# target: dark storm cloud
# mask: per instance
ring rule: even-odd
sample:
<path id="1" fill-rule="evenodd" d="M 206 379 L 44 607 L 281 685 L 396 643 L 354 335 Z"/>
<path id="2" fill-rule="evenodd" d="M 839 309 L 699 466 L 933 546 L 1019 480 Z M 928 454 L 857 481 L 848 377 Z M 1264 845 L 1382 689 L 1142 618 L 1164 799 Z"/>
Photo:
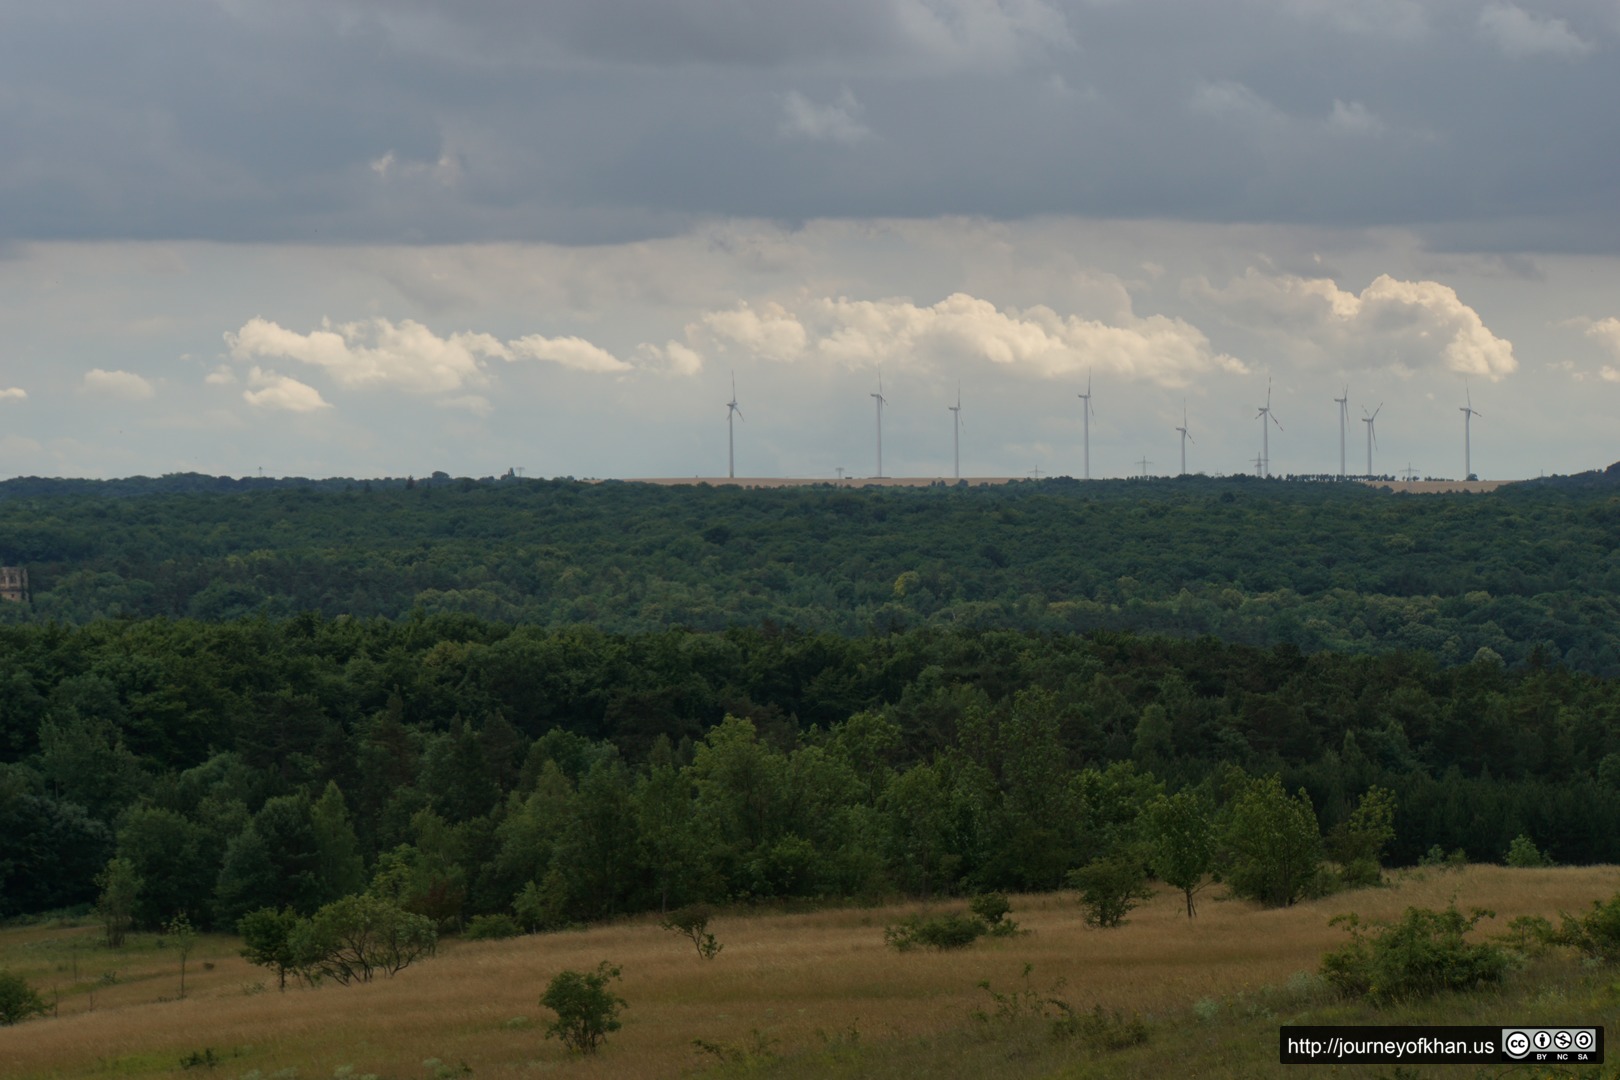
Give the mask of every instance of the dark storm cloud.
<path id="1" fill-rule="evenodd" d="M 1278 0 L 1245 2 L 1028 0 L 497 0 L 454 4 L 415 0 L 159 0 L 48 5 L 0 0 L 0 239 L 146 237 L 321 241 L 614 240 L 672 232 L 699 216 L 821 217 L 1074 214 L 1195 220 L 1414 226 L 1449 248 L 1620 250 L 1620 208 L 1611 179 L 1620 168 L 1620 129 L 1600 116 L 1620 94 L 1620 17 L 1610 3 L 1514 4 L 1491 0 Z"/>

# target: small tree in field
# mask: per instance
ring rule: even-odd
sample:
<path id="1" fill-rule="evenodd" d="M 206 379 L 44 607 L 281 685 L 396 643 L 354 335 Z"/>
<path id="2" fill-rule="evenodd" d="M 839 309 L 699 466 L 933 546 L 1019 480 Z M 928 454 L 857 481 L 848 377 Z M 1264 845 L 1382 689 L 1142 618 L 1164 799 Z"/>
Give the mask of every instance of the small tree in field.
<path id="1" fill-rule="evenodd" d="M 1304 788 L 1289 797 L 1276 775 L 1251 781 L 1232 803 L 1224 840 L 1227 851 L 1227 881 L 1234 893 L 1272 907 L 1290 906 L 1302 897 L 1320 866 L 1321 842 L 1316 816 Z"/>
<path id="2" fill-rule="evenodd" d="M 1161 880 L 1183 892 L 1188 918 L 1196 916 L 1194 897 L 1207 883 L 1214 865 L 1215 843 L 1213 827 L 1201 801 L 1191 791 L 1183 791 L 1167 797 L 1161 796 L 1146 808 L 1149 859 L 1154 872 Z"/>
<path id="3" fill-rule="evenodd" d="M 343 984 L 369 982 L 378 970 L 390 977 L 424 955 L 434 952 L 438 937 L 431 918 L 406 911 L 384 899 L 369 894 L 346 897 L 320 908 L 309 920 L 300 920 L 289 939 L 290 948 L 298 962 Z"/>
<path id="4" fill-rule="evenodd" d="M 288 973 L 300 969 L 300 964 L 293 945 L 293 935 L 302 920 L 290 907 L 280 911 L 267 907 L 249 913 L 238 920 L 237 929 L 245 945 L 240 954 L 252 964 L 269 968 L 276 972 L 280 990 L 284 992 Z"/>
<path id="5" fill-rule="evenodd" d="M 672 912 L 660 923 L 661 927 L 692 940 L 700 957 L 712 960 L 723 947 L 707 929 L 712 913 L 706 905 L 692 905 Z"/>
<path id="6" fill-rule="evenodd" d="M 195 947 L 198 935 L 185 914 L 180 913 L 164 925 L 165 933 L 174 939 L 181 963 L 179 998 L 185 999 L 185 978 L 187 961 L 190 953 Z"/>
<path id="7" fill-rule="evenodd" d="M 143 884 L 130 860 L 119 858 L 110 859 L 103 873 L 96 877 L 95 883 L 102 889 L 95 908 L 105 927 L 105 940 L 109 948 L 121 948 L 128 932 L 133 924 L 136 899 Z"/>
<path id="8" fill-rule="evenodd" d="M 620 978 L 620 968 L 603 960 L 594 972 L 563 971 L 552 979 L 540 1001 L 541 1005 L 555 1012 L 558 1018 L 547 1026 L 547 1038 L 558 1037 L 572 1050 L 582 1053 L 594 1053 L 607 1034 L 620 1029 L 618 1014 L 628 1003 L 609 989 L 609 981 Z"/>

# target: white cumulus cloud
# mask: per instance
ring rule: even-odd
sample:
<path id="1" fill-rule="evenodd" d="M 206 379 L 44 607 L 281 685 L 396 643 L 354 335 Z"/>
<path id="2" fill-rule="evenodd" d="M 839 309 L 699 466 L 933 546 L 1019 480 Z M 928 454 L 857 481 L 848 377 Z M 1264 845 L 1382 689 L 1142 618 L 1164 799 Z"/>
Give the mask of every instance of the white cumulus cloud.
<path id="1" fill-rule="evenodd" d="M 775 304 L 710 313 L 688 330 L 720 350 L 733 349 L 776 361 L 831 362 L 855 369 L 880 365 L 926 369 L 982 363 L 1038 378 L 1076 377 L 1092 370 L 1154 382 L 1167 387 L 1184 386 L 1192 375 L 1213 371 L 1246 372 L 1241 360 L 1214 351 L 1204 334 L 1186 321 L 1160 316 L 1130 317 L 1111 323 L 1057 312 L 1045 306 L 999 309 L 990 301 L 957 292 L 932 305 L 923 306 L 906 299 L 856 300 L 843 297 L 808 300 L 794 312 Z"/>
<path id="2" fill-rule="evenodd" d="M 1492 333 L 1475 310 L 1463 302 L 1452 288 L 1432 280 L 1404 281 L 1382 274 L 1358 294 L 1341 288 L 1330 279 L 1266 274 L 1252 268 L 1242 277 L 1216 289 L 1202 278 L 1189 282 L 1189 293 L 1218 303 L 1227 319 L 1268 335 L 1290 338 L 1311 348 L 1322 361 L 1339 365 L 1412 371 L 1431 368 L 1497 381 L 1518 369 L 1511 342 Z"/>
<path id="3" fill-rule="evenodd" d="M 1620 358 L 1620 318 L 1610 317 L 1592 322 L 1586 329 L 1585 334 L 1597 341 Z"/>
<path id="4" fill-rule="evenodd" d="M 304 335 L 257 316 L 224 337 L 233 357 L 239 360 L 264 358 L 293 359 L 325 370 L 336 383 L 347 388 L 381 385 L 426 394 L 449 392 L 484 382 L 483 358 L 507 356 L 507 350 L 498 340 L 486 333 L 454 333 L 442 338 L 420 323 L 407 319 L 396 324 L 384 317 L 336 325 L 325 323 L 323 328 Z"/>
<path id="5" fill-rule="evenodd" d="M 1493 3 L 1482 9 L 1478 22 L 1481 32 L 1509 56 L 1520 57 L 1544 55 L 1572 58 L 1592 52 L 1594 46 L 1574 32 L 1565 19 L 1536 16 L 1510 3 Z"/>
<path id="6" fill-rule="evenodd" d="M 688 328 L 688 335 L 713 338 L 734 344 L 747 353 L 762 359 L 781 362 L 796 360 L 802 356 L 808 343 L 808 334 L 802 323 L 779 304 L 771 302 L 756 310 L 744 301 L 733 309 L 706 313 L 697 324 Z"/>
<path id="7" fill-rule="evenodd" d="M 490 383 L 489 361 L 541 361 L 588 373 L 617 374 L 638 371 L 642 366 L 693 375 L 701 366 L 701 358 L 687 346 L 671 343 L 675 348 L 644 346 L 635 354 L 647 362 L 643 366 L 633 363 L 582 337 L 532 334 L 505 341 L 485 332 L 457 332 L 442 336 L 417 321 L 377 318 L 341 324 L 323 323 L 322 328 L 305 334 L 291 330 L 258 316 L 224 337 L 233 358 L 241 362 L 265 359 L 292 360 L 323 370 L 337 385 L 347 389 L 385 387 L 423 395 L 448 395 L 440 404 L 484 414 L 491 407 L 487 397 L 465 392 Z M 234 376 L 228 367 L 207 376 L 205 382 L 227 386 Z M 268 401 L 262 388 L 257 397 Z"/>
<path id="8" fill-rule="evenodd" d="M 97 368 L 85 373 L 81 385 L 83 391 L 107 395 L 130 401 L 148 400 L 154 396 L 155 390 L 148 380 L 137 374 L 120 370 L 109 371 Z"/>
<path id="9" fill-rule="evenodd" d="M 23 389 L 16 387 L 0 388 L 0 401 L 15 400 L 20 401 L 27 399 L 27 393 Z"/>
<path id="10" fill-rule="evenodd" d="M 616 357 L 606 350 L 580 337 L 572 336 L 550 338 L 540 335 L 529 335 L 512 341 L 503 352 L 504 358 L 510 361 L 527 359 L 553 362 L 565 367 L 586 372 L 607 373 L 625 372 L 632 369 L 632 365 Z"/>
<path id="11" fill-rule="evenodd" d="M 276 409 L 297 412 L 309 412 L 331 407 L 314 388 L 293 378 L 253 366 L 248 375 L 249 389 L 243 392 L 241 397 L 254 407 Z"/>

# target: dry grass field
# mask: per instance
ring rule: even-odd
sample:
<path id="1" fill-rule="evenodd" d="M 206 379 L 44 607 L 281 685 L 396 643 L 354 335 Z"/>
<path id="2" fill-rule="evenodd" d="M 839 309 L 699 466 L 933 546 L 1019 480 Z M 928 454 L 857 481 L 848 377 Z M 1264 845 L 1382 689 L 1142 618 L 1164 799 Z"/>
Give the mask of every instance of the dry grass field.
<path id="1" fill-rule="evenodd" d="M 418 1078 L 455 1074 L 489 1078 L 544 1076 L 638 1078 L 682 1076 L 716 1068 L 729 1075 L 1156 1075 L 1165 1067 L 1141 1056 L 1089 1061 L 1033 1043 L 1017 1054 L 966 1035 L 972 1011 L 990 1003 L 978 981 L 1014 990 L 1027 962 L 1038 990 L 1064 980 L 1063 997 L 1083 1009 L 1095 1003 L 1142 1014 L 1159 1044 L 1199 1046 L 1193 1016 L 1224 1003 L 1262 1000 L 1345 939 L 1326 922 L 1341 911 L 1389 919 L 1411 905 L 1442 907 L 1450 901 L 1497 910 L 1491 933 L 1516 915 L 1577 911 L 1620 890 L 1620 867 L 1520 870 L 1480 866 L 1458 871 L 1407 872 L 1390 888 L 1361 890 L 1270 912 L 1205 894 L 1197 920 L 1186 919 L 1177 896 L 1163 892 L 1116 930 L 1088 930 L 1070 893 L 1015 897 L 1012 917 L 1031 933 L 948 953 L 897 953 L 883 944 L 882 927 L 918 907 L 720 915 L 711 926 L 725 949 L 711 962 L 648 917 L 571 932 L 493 942 L 446 942 L 437 957 L 367 986 L 275 989 L 272 975 L 237 958 L 232 938 L 205 938 L 190 960 L 186 1000 L 178 1000 L 178 957 L 143 934 L 118 954 L 98 946 L 95 926 L 18 928 L 0 932 L 0 963 L 59 999 L 56 1015 L 0 1030 L 0 1075 L 12 1080 L 41 1077 L 295 1077 L 314 1080 L 343 1075 Z M 623 967 L 624 1025 L 594 1058 L 573 1057 L 544 1037 L 539 995 L 557 970 L 591 968 L 604 958 Z M 1233 1068 L 1204 1070 L 1186 1059 L 1185 1075 L 1246 1075 L 1247 1061 L 1275 1061 L 1275 1017 L 1261 1015 L 1258 1030 L 1272 1040 Z M 209 1049 L 220 1060 L 216 1068 L 183 1069 L 181 1058 Z"/>

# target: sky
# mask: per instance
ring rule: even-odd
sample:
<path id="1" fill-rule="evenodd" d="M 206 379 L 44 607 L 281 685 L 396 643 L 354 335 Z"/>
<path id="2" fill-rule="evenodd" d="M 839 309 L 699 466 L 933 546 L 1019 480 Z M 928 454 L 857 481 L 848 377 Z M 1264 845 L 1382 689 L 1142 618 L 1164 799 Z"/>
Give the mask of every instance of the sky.
<path id="1" fill-rule="evenodd" d="M 1086 387 L 1092 477 L 1175 472 L 1254 472 L 1269 394 L 1271 473 L 1338 473 L 1341 397 L 1347 397 L 1345 466 L 1365 473 L 1371 414 L 1375 473 L 1462 477 L 1468 406 L 1473 472 L 1489 480 L 1575 472 L 1620 461 L 1620 9 L 1615 0 L 347 0 L 0 0 L 0 475 L 109 477 L 177 472 L 321 476 L 725 476 L 730 400 L 739 477 L 872 476 L 880 379 L 885 474 L 950 477 L 956 401 L 963 476 L 1083 475 Z"/>

